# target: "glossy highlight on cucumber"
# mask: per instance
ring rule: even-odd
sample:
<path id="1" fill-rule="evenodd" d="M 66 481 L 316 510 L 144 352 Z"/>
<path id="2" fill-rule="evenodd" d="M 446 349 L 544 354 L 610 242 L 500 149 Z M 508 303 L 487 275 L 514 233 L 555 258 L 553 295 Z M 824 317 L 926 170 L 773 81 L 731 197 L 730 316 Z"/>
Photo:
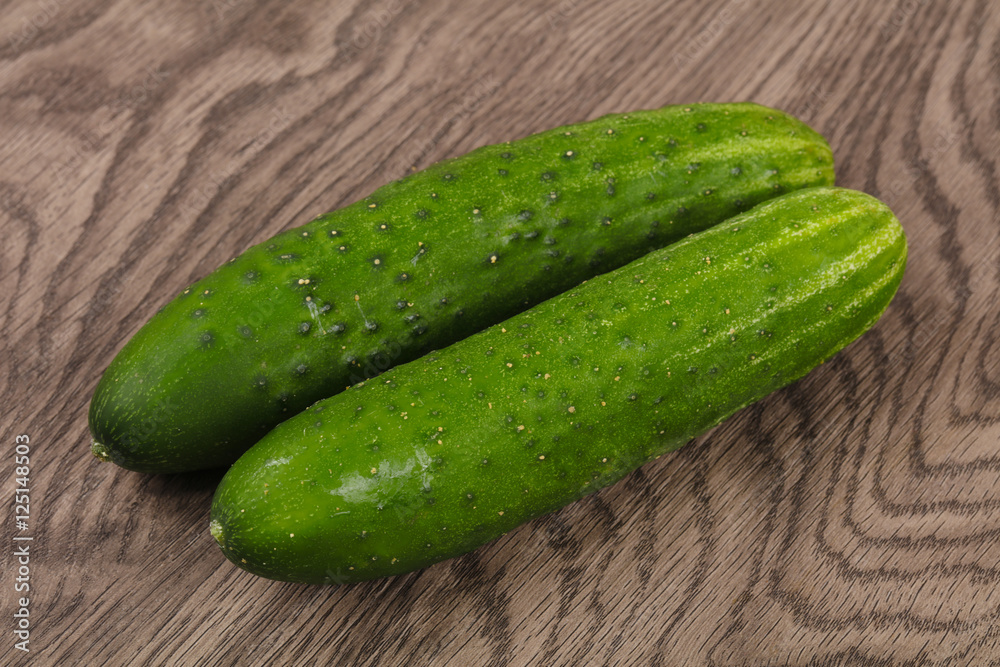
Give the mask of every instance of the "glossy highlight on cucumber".
<path id="1" fill-rule="evenodd" d="M 184 290 L 134 335 L 104 373 L 91 402 L 89 419 L 94 455 L 132 470 L 166 473 L 229 465 L 271 428 L 316 401 L 433 349 L 439 349 L 591 278 L 783 193 L 805 187 L 833 184 L 833 159 L 826 141 L 803 123 L 779 111 L 747 103 L 676 106 L 609 116 L 473 151 L 388 184 L 363 199 L 257 245 Z"/>
<path id="2" fill-rule="evenodd" d="M 226 557 L 243 569 L 271 579 L 315 583 L 347 583 L 409 572 L 467 552 L 536 517 L 546 514 L 616 481 L 639 466 L 676 448 L 750 404 L 798 379 L 869 329 L 880 317 L 896 291 L 906 266 L 907 246 L 902 228 L 887 206 L 864 193 L 835 188 L 812 188 L 784 195 L 542 303 L 493 327 L 322 401 L 278 426 L 232 465 L 213 500 L 211 531 Z"/>

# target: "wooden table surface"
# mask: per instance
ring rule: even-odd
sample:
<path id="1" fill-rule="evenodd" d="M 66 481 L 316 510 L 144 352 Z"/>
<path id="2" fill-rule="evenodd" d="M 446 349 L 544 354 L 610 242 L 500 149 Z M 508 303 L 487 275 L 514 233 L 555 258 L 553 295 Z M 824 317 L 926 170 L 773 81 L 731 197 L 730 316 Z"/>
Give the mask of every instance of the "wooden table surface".
<path id="1" fill-rule="evenodd" d="M 2 349 L 2 489 L 14 495 L 16 435 L 30 436 L 30 518 L 25 531 L 8 519 L 2 550 L 2 664 L 360 665 L 1000 665 L 1000 240 L 1000 14 L 991 0 L 681 1 L 477 1 L 22 0 L 0 3 L 0 288 Z M 410 170 L 474 148 L 607 113 L 686 102 L 752 100 L 797 114 L 830 139 L 840 184 L 879 196 L 893 208 L 909 234 L 909 267 L 896 300 L 871 332 L 800 382 L 758 403 L 678 452 L 645 467 L 615 486 L 521 528 L 467 556 L 403 577 L 342 587 L 313 587 L 260 580 L 226 562 L 207 530 L 211 496 L 221 472 L 149 477 L 97 462 L 89 453 L 87 402 L 103 369 L 133 332 L 176 292 L 255 242 L 361 197 Z M 17 547 L 30 543 L 30 654 L 15 649 Z"/>

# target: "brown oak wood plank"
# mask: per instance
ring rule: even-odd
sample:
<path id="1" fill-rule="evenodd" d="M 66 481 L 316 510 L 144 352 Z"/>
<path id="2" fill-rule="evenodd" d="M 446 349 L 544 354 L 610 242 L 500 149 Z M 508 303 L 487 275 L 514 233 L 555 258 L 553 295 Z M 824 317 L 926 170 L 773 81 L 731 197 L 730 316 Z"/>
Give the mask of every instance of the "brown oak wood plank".
<path id="1" fill-rule="evenodd" d="M 3 488 L 13 491 L 15 435 L 31 437 L 31 520 L 26 534 L 8 520 L 0 561 L 5 618 L 0 664 L 358 665 L 1000 665 L 1000 306 L 1000 18 L 990 0 L 832 0 L 826 3 L 754 0 L 486 2 L 482 0 L 200 1 L 29 0 L 0 3 L 0 364 Z M 221 472 L 149 477 L 98 464 L 89 454 L 86 414 L 90 393 L 115 352 L 159 306 L 194 280 L 257 241 L 352 201 L 411 170 L 477 147 L 610 112 L 674 103 L 748 99 L 796 113 L 828 137 L 836 155 L 838 184 L 867 191 L 890 204 L 908 232 L 911 259 L 899 295 L 875 329 L 811 375 L 615 485 L 463 557 L 404 577 L 337 588 L 307 587 L 260 580 L 228 564 L 206 531 L 210 499 Z M 31 534 L 31 654 L 14 649 L 15 535 Z"/>

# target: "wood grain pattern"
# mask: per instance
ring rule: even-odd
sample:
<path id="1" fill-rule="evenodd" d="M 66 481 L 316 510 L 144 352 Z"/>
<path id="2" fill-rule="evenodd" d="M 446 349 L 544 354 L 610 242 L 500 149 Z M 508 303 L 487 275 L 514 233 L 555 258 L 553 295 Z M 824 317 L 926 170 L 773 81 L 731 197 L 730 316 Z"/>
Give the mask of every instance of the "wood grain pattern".
<path id="1" fill-rule="evenodd" d="M 827 3 L 751 0 L 485 2 L 450 0 L 263 1 L 235 0 L 25 0 L 0 3 L 0 308 L 3 489 L 14 490 L 14 437 L 31 436 L 31 528 L 19 533 L 9 519 L 0 556 L 3 610 L 1 664 L 718 665 L 1000 665 L 1000 196 L 1000 16 L 991 0 L 837 0 Z M 89 455 L 85 410 L 98 376 L 127 338 L 172 295 L 252 243 L 354 200 L 408 171 L 476 147 L 610 112 L 685 102 L 748 99 L 797 113 L 829 138 L 837 159 L 838 183 L 882 197 L 901 219 L 910 239 L 910 265 L 897 300 L 873 331 L 802 381 L 748 409 L 701 439 L 597 494 L 459 559 L 395 579 L 337 588 L 306 587 L 259 580 L 227 563 L 207 533 L 209 500 L 221 473 L 148 477 L 99 464 Z M 30 655 L 13 647 L 14 535 L 31 534 Z"/>

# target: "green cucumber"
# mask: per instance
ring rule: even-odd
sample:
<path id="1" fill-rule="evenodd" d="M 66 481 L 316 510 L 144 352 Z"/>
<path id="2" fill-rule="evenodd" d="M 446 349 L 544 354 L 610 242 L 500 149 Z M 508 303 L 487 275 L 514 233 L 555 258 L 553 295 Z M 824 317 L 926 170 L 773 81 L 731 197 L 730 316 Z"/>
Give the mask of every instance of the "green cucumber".
<path id="1" fill-rule="evenodd" d="M 211 531 L 226 556 L 238 566 L 269 579 L 317 583 L 344 583 L 408 572 L 472 550 L 524 522 L 557 509 L 619 479 L 638 466 L 676 448 L 746 406 L 803 376 L 867 330 L 887 307 L 901 280 L 908 252 L 902 228 L 887 207 L 867 194 L 836 188 L 814 188 L 787 194 L 558 296 L 489 329 L 320 402 L 278 426 L 238 460 L 223 478 L 213 500 Z"/>
<path id="2" fill-rule="evenodd" d="M 254 247 L 184 291 L 157 314 L 127 344 L 103 375 L 91 403 L 89 419 L 95 455 L 130 469 L 149 472 L 174 472 L 228 465 L 275 425 L 317 401 L 393 366 L 450 344 L 593 277 L 786 191 L 833 183 L 833 157 L 823 138 L 796 119 L 773 109 L 745 103 L 679 106 L 610 116 L 474 151 L 386 185 L 368 197 Z"/>

